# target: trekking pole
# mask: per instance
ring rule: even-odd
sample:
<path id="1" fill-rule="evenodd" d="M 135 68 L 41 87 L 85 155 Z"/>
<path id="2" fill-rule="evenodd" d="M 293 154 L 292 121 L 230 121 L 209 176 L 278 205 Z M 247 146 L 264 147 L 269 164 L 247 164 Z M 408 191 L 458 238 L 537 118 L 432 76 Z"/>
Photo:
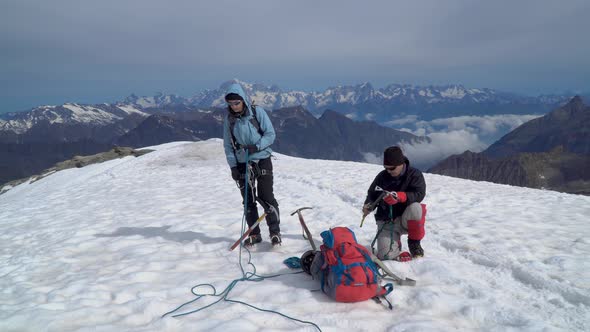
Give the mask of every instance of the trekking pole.
<path id="1" fill-rule="evenodd" d="M 383 191 L 377 199 L 368 205 L 368 207 L 369 211 L 373 211 L 377 205 L 388 193 L 388 192 Z M 362 221 L 361 219 L 360 227 L 362 227 L 365 219 L 368 214 L 363 214 Z"/>
<path id="2" fill-rule="evenodd" d="M 304 232 L 307 236 L 308 241 L 310 242 L 311 246 L 314 251 L 318 251 L 313 240 L 311 233 L 305 223 L 302 215 L 301 211 L 307 209 L 312 209 L 312 207 L 303 207 L 298 209 L 291 213 L 292 217 L 296 212 L 298 215 L 299 220 Z"/>

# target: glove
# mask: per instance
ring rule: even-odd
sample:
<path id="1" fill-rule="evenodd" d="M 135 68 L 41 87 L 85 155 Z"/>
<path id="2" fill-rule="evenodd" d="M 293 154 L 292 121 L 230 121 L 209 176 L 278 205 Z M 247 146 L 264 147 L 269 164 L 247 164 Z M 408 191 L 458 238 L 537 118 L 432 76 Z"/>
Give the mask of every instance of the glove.
<path id="1" fill-rule="evenodd" d="M 383 199 L 384 202 L 389 205 L 394 205 L 398 203 L 398 199 L 397 194 L 396 192 L 391 192 L 390 194 L 386 195 Z"/>
<path id="2" fill-rule="evenodd" d="M 235 167 L 231 167 L 231 175 L 233 180 L 237 181 L 239 179 L 240 175 L 240 173 L 237 166 L 233 166 Z"/>
<path id="3" fill-rule="evenodd" d="M 253 144 L 251 145 L 243 145 L 242 147 L 243 149 L 248 151 L 249 154 L 251 154 L 255 153 L 259 151 L 257 146 Z"/>
<path id="4" fill-rule="evenodd" d="M 397 200 L 401 203 L 405 203 L 407 201 L 407 197 L 406 192 L 396 192 L 397 198 Z"/>

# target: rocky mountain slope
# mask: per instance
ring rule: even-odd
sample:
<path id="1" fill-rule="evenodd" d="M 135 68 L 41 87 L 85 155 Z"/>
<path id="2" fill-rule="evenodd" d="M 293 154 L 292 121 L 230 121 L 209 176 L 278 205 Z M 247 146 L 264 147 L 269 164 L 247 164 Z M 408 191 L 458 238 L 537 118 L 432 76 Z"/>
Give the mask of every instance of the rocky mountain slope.
<path id="1" fill-rule="evenodd" d="M 540 118 L 529 121 L 508 134 L 480 154 L 467 151 L 462 154 L 449 157 L 427 171 L 433 173 L 475 180 L 538 188 L 550 189 L 572 193 L 590 195 L 590 107 L 585 106 L 580 97 L 574 97 L 569 103 Z"/>
<path id="2" fill-rule="evenodd" d="M 517 128 L 486 149 L 483 153 L 492 158 L 503 157 L 512 155 L 522 152 L 542 152 L 550 150 L 557 146 L 563 146 L 566 151 L 583 154 L 590 154 L 590 107 L 585 105 L 580 97 L 576 96 L 570 102 L 542 117 L 530 121 Z"/>
<path id="3" fill-rule="evenodd" d="M 408 133 L 381 126 L 371 121 L 354 121 L 336 112 L 327 110 L 319 119 L 302 107 L 290 107 L 267 112 L 278 135 L 272 147 L 275 151 L 285 154 L 307 158 L 312 158 L 357 161 L 366 161 L 367 153 L 380 155 L 385 147 L 404 141 L 420 143 L 430 140 L 425 137 L 421 137 Z M 173 113 L 165 115 L 153 115 L 137 127 L 118 139 L 116 144 L 136 147 L 159 144 L 172 141 L 191 140 L 204 140 L 215 137 L 222 137 L 222 122 L 226 109 L 214 109 L 207 111 L 197 111 L 179 114 Z"/>
<path id="4" fill-rule="evenodd" d="M 225 109 L 218 108 L 206 109 L 190 108 L 185 106 L 183 112 L 167 111 L 154 114 L 142 113 L 141 121 L 131 129 L 123 130 L 121 126 L 124 120 L 106 124 L 92 131 L 78 123 L 38 124 L 34 124 L 29 131 L 21 135 L 16 135 L 16 142 L 0 143 L 0 183 L 34 174 L 60 161 L 79 155 L 93 154 L 110 149 L 113 145 L 120 146 L 142 147 L 175 141 L 196 141 L 222 137 L 222 125 Z M 370 160 L 375 155 L 380 155 L 385 147 L 401 142 L 429 142 L 428 138 L 418 136 L 381 126 L 371 121 L 354 121 L 334 111 L 326 111 L 319 119 L 302 107 L 292 107 L 268 112 L 278 135 L 272 147 L 275 151 L 296 156 L 311 158 L 358 161 Z M 32 133 L 40 132 L 42 127 L 45 131 L 34 140 Z"/>

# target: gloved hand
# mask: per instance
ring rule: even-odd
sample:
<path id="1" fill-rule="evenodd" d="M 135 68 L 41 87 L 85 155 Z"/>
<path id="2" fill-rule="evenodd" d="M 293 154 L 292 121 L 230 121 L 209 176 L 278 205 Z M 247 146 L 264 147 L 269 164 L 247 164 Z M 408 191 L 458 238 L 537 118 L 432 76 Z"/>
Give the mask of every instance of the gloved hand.
<path id="1" fill-rule="evenodd" d="M 406 192 L 396 192 L 398 202 L 403 203 L 405 203 L 407 201 L 407 197 Z"/>
<path id="2" fill-rule="evenodd" d="M 396 192 L 391 192 L 390 194 L 386 195 L 383 199 L 384 202 L 389 205 L 394 205 L 398 203 L 398 199 L 397 194 Z"/>
<path id="3" fill-rule="evenodd" d="M 259 151 L 257 146 L 253 144 L 249 145 L 244 145 L 241 147 L 245 150 L 247 150 L 250 155 Z"/>
<path id="4" fill-rule="evenodd" d="M 237 181 L 239 179 L 240 175 L 240 173 L 237 166 L 233 166 L 235 167 L 231 167 L 231 175 L 233 180 Z"/>

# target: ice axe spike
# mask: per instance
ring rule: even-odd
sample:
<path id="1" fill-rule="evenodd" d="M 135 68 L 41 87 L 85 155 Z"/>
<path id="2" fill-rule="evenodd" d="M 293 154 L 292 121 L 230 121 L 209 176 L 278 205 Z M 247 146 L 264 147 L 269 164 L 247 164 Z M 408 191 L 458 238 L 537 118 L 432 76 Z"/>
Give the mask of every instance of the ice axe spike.
<path id="1" fill-rule="evenodd" d="M 311 246 L 314 251 L 318 251 L 312 237 L 311 233 L 305 223 L 301 212 L 303 210 L 310 209 L 314 209 L 311 207 L 301 207 L 296 210 L 289 215 L 294 216 L 292 215 L 297 214 L 301 225 L 304 232 L 304 235 L 307 235 L 307 238 L 310 243 Z"/>

